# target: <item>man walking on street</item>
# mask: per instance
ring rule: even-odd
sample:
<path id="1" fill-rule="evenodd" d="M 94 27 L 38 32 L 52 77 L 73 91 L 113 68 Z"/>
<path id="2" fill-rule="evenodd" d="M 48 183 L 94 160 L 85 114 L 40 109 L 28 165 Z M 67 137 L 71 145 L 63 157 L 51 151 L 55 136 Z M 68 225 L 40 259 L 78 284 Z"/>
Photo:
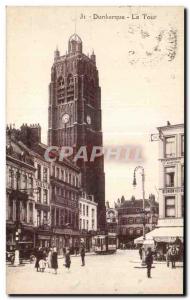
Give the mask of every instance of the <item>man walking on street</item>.
<path id="1" fill-rule="evenodd" d="M 153 257 L 152 253 L 151 248 L 148 248 L 147 253 L 145 260 L 145 262 L 147 266 L 147 277 L 150 278 L 151 278 L 151 270 L 153 262 Z"/>
<path id="2" fill-rule="evenodd" d="M 81 251 L 80 251 L 82 263 L 82 266 L 85 266 L 85 247 L 83 243 L 81 246 Z"/>
<path id="3" fill-rule="evenodd" d="M 142 261 L 142 246 L 140 246 L 139 251 L 140 258 Z"/>
<path id="4" fill-rule="evenodd" d="M 176 247 L 174 246 L 172 246 L 170 254 L 170 256 L 172 268 L 175 268 L 175 264 L 177 255 Z"/>

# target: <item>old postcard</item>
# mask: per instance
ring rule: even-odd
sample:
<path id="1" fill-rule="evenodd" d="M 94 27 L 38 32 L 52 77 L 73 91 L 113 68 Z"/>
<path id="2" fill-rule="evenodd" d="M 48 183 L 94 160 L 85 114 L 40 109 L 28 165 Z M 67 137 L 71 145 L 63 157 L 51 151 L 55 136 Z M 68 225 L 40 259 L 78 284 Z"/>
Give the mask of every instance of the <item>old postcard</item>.
<path id="1" fill-rule="evenodd" d="M 6 156 L 6 273 L 7 294 L 66 294 L 79 295 L 83 294 L 124 295 L 182 295 L 184 291 L 183 265 L 184 253 L 184 97 L 184 8 L 175 6 L 74 7 L 60 6 L 8 6 L 6 15 L 7 37 L 6 85 L 7 97 Z"/>

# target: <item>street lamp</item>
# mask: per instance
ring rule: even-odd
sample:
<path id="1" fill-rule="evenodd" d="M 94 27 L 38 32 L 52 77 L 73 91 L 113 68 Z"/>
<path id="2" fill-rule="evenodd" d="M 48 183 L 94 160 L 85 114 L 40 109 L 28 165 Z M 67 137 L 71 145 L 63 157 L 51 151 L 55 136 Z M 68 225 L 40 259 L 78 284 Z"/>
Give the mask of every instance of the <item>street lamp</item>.
<path id="1" fill-rule="evenodd" d="M 144 168 L 141 166 L 137 166 L 134 170 L 133 185 L 135 188 L 137 184 L 136 179 L 136 172 L 139 170 L 141 170 L 142 182 L 142 194 L 143 206 L 142 210 L 143 216 L 143 245 L 146 238 L 145 233 L 145 218 L 146 214 L 145 209 L 145 175 Z M 142 266 L 146 265 L 145 264 L 145 249 L 143 246 L 142 253 Z"/>

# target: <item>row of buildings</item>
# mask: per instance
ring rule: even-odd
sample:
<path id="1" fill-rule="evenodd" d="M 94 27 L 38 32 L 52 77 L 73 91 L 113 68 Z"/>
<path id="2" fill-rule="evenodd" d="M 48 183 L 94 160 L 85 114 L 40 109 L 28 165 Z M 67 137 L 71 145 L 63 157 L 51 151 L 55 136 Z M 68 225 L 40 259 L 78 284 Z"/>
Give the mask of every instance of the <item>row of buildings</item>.
<path id="1" fill-rule="evenodd" d="M 95 203 L 92 195 L 87 195 L 83 190 L 81 186 L 81 173 L 79 168 L 70 161 L 65 159 L 61 162 L 49 162 L 45 160 L 44 156 L 47 146 L 41 143 L 41 129 L 38 124 L 28 126 L 25 124 L 18 130 L 11 126 L 7 126 L 6 136 L 7 138 L 6 146 L 7 202 L 7 245 L 15 245 L 15 236 L 18 230 L 20 242 L 30 243 L 35 247 L 39 246 L 44 247 L 49 247 L 55 244 L 60 254 L 65 246 L 73 248 L 80 243 L 80 241 L 88 236 L 90 231 L 90 237 L 97 231 L 97 203 Z M 90 248 L 90 244 L 86 245 Z"/>

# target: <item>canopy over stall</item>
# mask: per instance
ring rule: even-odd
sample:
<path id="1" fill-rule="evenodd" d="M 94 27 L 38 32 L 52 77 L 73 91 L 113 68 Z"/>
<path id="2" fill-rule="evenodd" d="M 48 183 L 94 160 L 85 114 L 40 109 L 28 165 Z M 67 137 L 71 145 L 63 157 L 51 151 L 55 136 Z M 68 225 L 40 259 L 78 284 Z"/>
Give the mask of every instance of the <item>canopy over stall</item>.
<path id="1" fill-rule="evenodd" d="M 161 228 L 157 228 L 146 234 L 145 240 L 153 240 L 157 242 L 163 242 L 170 243 L 175 242 L 175 241 L 177 237 L 181 239 L 179 240 L 183 240 L 183 227 L 159 227 Z M 134 242 L 136 244 L 142 244 L 144 240 L 143 241 L 143 236 L 140 237 L 135 239 Z"/>

